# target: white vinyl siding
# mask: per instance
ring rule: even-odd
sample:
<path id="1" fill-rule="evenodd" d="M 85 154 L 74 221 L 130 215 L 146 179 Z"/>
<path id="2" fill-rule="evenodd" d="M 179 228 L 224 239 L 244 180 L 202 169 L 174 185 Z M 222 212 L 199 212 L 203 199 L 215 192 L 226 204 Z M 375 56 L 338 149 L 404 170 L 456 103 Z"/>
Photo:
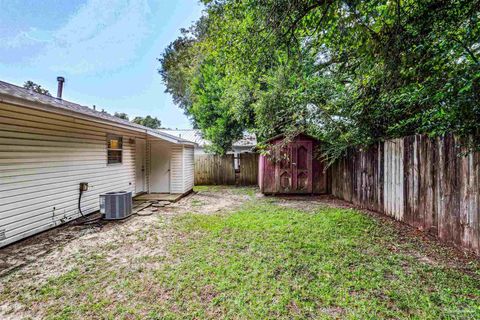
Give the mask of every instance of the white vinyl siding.
<path id="1" fill-rule="evenodd" d="M 180 145 L 172 145 L 171 150 L 171 193 L 185 193 L 189 191 L 193 188 L 194 172 L 194 151 L 193 147 L 184 146 Z"/>
<path id="2" fill-rule="evenodd" d="M 135 192 L 135 149 L 134 138 L 146 138 L 139 133 L 81 119 L 0 103 L 0 234 L 5 231 L 5 239 L 0 240 L 2 246 L 30 235 L 56 226 L 79 216 L 77 205 L 80 182 L 89 182 L 89 188 L 82 197 L 82 211 L 86 214 L 99 210 L 99 194 L 106 192 L 123 190 Z M 107 147 L 105 142 L 108 133 L 123 136 L 123 163 L 107 167 Z"/>
<path id="3" fill-rule="evenodd" d="M 193 188 L 194 184 L 194 165 L 195 167 L 194 158 L 194 148 L 192 147 L 184 146 L 184 156 L 183 154 L 184 162 L 184 192 L 188 192 L 189 191 Z"/>
<path id="4" fill-rule="evenodd" d="M 172 145 L 171 149 L 170 176 L 170 183 L 171 193 L 184 193 L 183 172 L 183 145 Z"/>

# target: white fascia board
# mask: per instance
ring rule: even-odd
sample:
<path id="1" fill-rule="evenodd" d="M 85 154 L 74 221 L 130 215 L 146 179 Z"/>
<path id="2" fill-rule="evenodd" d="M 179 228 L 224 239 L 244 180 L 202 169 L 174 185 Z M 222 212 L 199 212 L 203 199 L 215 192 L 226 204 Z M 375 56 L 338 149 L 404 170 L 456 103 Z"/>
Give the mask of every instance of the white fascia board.
<path id="1" fill-rule="evenodd" d="M 163 140 L 171 143 L 178 144 L 179 144 L 179 141 L 173 137 L 171 137 L 164 135 L 158 133 L 150 130 L 147 130 L 147 135 L 149 135 L 151 137 Z"/>
<path id="2" fill-rule="evenodd" d="M 153 137 L 157 138 L 171 142 L 175 144 L 188 145 L 194 146 L 197 144 L 196 143 L 186 140 L 180 138 L 176 136 L 162 132 L 155 130 L 149 130 L 148 129 L 147 134 Z"/>
<path id="3" fill-rule="evenodd" d="M 0 103 L 3 103 L 17 106 L 39 110 L 61 115 L 68 116 L 107 125 L 113 126 L 131 131 L 140 132 L 150 136 L 176 144 L 179 144 L 196 146 L 197 144 L 177 137 L 172 135 L 155 131 L 146 127 L 144 128 L 140 128 L 135 126 L 131 126 L 106 119 L 101 118 L 67 109 L 60 108 L 39 102 L 34 102 L 29 100 L 11 96 L 0 93 Z"/>
<path id="4" fill-rule="evenodd" d="M 0 94 L 0 103 L 10 104 L 11 105 L 33 109 L 44 111 L 51 113 L 67 116 L 90 121 L 94 122 L 113 126 L 124 129 L 133 131 L 140 132 L 147 134 L 147 129 L 140 128 L 123 124 L 105 119 L 104 119 L 74 111 L 73 110 L 63 109 L 39 102 L 34 102 L 27 100 L 19 98 L 6 95 Z"/>

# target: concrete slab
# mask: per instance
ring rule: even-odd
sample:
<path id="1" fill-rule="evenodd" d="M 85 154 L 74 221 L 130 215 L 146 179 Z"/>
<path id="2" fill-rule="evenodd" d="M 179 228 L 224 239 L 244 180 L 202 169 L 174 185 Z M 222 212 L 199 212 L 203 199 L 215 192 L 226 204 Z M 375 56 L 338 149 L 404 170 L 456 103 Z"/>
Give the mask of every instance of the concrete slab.
<path id="1" fill-rule="evenodd" d="M 180 198 L 184 196 L 184 194 L 179 194 L 159 193 L 149 193 L 151 194 L 146 194 L 140 195 L 134 198 L 134 201 L 151 201 L 149 202 L 156 201 L 154 202 L 161 201 L 177 202 Z"/>

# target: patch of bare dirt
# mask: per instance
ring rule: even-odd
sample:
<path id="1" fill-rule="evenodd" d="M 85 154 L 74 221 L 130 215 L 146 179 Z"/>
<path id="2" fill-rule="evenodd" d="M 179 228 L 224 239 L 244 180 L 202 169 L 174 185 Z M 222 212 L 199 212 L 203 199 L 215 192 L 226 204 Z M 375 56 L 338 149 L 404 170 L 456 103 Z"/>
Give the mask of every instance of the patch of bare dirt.
<path id="1" fill-rule="evenodd" d="M 141 213 L 123 221 L 109 222 L 103 221 L 97 224 L 88 225 L 68 224 L 21 241 L 0 250 L 0 292 L 7 290 L 19 290 L 23 287 L 40 286 L 50 278 L 64 274 L 75 268 L 85 271 L 81 257 L 99 254 L 106 262 L 107 268 L 113 268 L 130 270 L 147 269 L 157 269 L 162 260 L 167 254 L 167 246 L 172 236 L 168 229 L 169 223 L 174 216 L 187 213 L 209 214 L 234 211 L 253 197 L 259 201 L 271 201 L 280 206 L 311 212 L 326 207 L 354 208 L 351 204 L 328 196 L 311 196 L 268 197 L 258 194 L 252 195 L 252 189 L 220 187 L 205 190 L 189 195 L 178 202 L 164 207 L 147 207 Z M 462 269 L 469 274 L 478 268 L 478 264 L 472 262 L 476 259 L 468 254 L 440 244 L 430 236 L 404 224 L 383 215 L 368 211 L 361 211 L 376 219 L 383 225 L 391 226 L 395 233 L 396 242 L 384 244 L 391 250 L 410 250 L 411 256 L 423 263 L 432 264 L 442 264 Z M 0 305 L 0 319 L 15 319 L 27 317 L 42 318 L 37 311 L 42 309 L 39 302 L 34 309 L 30 310 L 17 301 L 2 301 Z M 338 309 L 325 309 L 324 312 L 334 317 L 342 317 L 342 311 Z M 203 299 L 208 300 L 215 297 L 215 292 L 206 289 Z M 403 245 L 412 243 L 413 238 L 416 246 Z M 113 284 L 106 283 L 108 289 Z M 123 301 L 124 297 L 115 297 Z"/>
<path id="2" fill-rule="evenodd" d="M 216 188 L 212 190 L 200 191 L 193 196 L 185 198 L 184 201 L 178 202 L 171 205 L 167 208 L 167 212 L 178 213 L 188 213 L 210 214 L 225 211 L 233 211 L 247 201 L 251 199 L 249 195 L 242 192 L 245 189 L 237 188 L 230 188 L 224 187 L 222 188 Z"/>
<path id="3" fill-rule="evenodd" d="M 161 208 L 149 207 L 143 210 L 139 214 L 122 221 L 100 221 L 94 224 L 84 225 L 73 222 L 28 238 L 0 250 L 0 293 L 6 289 L 19 288 L 32 285 L 39 286 L 50 278 L 64 274 L 79 266 L 82 261 L 79 257 L 97 254 L 107 261 L 109 266 L 114 266 L 119 269 L 123 267 L 148 269 L 157 267 L 162 257 L 166 257 L 166 245 L 169 239 L 168 222 L 173 216 L 184 213 L 191 213 L 208 214 L 235 209 L 251 198 L 234 188 L 221 188 L 210 191 L 206 190 L 186 196 L 177 202 Z M 26 314 L 19 303 L 12 301 L 4 301 L 0 306 L 0 314 L 2 319 L 8 317 L 12 318 L 35 317 L 35 314 Z"/>
<path id="4" fill-rule="evenodd" d="M 177 202 L 161 208 L 148 207 L 137 215 L 121 221 L 100 221 L 94 224 L 85 225 L 74 222 L 42 233 L 11 245 L 0 250 L 0 279 L 5 276 L 19 269 L 37 268 L 37 263 L 48 262 L 41 273 L 48 277 L 66 271 L 58 264 L 76 254 L 93 251 L 100 246 L 109 246 L 118 247 L 118 250 L 109 250 L 117 253 L 110 258 L 122 260 L 129 252 L 138 255 L 154 254 L 158 255 L 165 251 L 159 245 L 155 248 L 147 246 L 149 236 L 148 233 L 155 229 L 157 234 L 169 216 L 184 213 L 194 213 L 209 214 L 226 210 L 233 210 L 249 199 L 248 195 L 235 192 L 235 188 L 224 188 L 213 191 L 204 191 L 189 195 Z M 145 237 L 145 241 L 138 241 Z"/>

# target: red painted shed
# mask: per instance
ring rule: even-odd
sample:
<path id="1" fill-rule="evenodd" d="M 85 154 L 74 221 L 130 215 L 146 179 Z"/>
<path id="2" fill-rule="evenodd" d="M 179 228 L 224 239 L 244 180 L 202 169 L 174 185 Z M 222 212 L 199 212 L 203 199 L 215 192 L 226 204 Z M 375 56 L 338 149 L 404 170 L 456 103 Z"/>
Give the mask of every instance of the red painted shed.
<path id="1" fill-rule="evenodd" d="M 283 143 L 284 135 L 277 136 L 267 141 L 270 146 L 269 155 L 261 155 L 259 158 L 259 184 L 261 192 L 265 194 L 322 194 L 327 193 L 327 176 L 324 163 L 314 157 L 315 151 L 319 148 L 321 143 L 316 139 L 305 134 L 299 134 L 288 143 Z"/>

